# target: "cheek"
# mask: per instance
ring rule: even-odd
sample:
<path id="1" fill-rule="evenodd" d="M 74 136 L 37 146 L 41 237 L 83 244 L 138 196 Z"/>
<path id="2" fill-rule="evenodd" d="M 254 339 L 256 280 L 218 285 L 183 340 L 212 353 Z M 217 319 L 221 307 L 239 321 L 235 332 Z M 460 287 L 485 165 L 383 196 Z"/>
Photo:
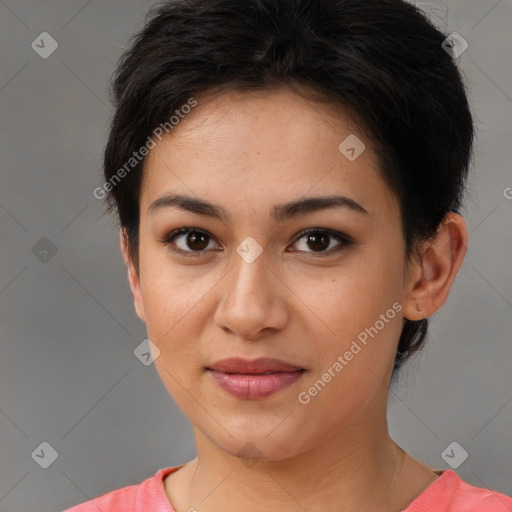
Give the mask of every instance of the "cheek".
<path id="1" fill-rule="evenodd" d="M 204 279 L 194 278 L 191 269 L 182 270 L 179 266 L 172 265 L 165 256 L 165 251 L 147 251 L 141 258 L 141 290 L 146 320 L 146 326 L 149 338 L 157 344 L 164 355 L 168 350 L 175 354 L 194 350 L 194 346 L 198 337 L 197 333 L 200 328 L 200 324 L 197 317 L 204 308 L 208 292 L 211 288 L 211 284 Z M 177 361 L 174 356 L 171 361 Z"/>
<path id="2" fill-rule="evenodd" d="M 313 272 L 297 272 L 290 286 L 294 293 L 305 306 L 304 311 L 316 325 L 328 335 L 341 340 L 347 340 L 357 335 L 361 330 L 372 325 L 397 301 L 401 299 L 401 282 L 400 265 L 389 256 L 379 255 L 376 250 L 372 255 L 368 253 L 363 257 L 356 256 L 347 260 L 347 264 L 334 268 L 317 269 Z"/>
<path id="3" fill-rule="evenodd" d="M 210 287 L 203 286 L 199 280 L 192 281 L 177 276 L 169 267 L 156 272 L 157 266 L 147 272 L 142 286 L 146 318 L 146 327 L 149 339 L 155 343 L 160 350 L 160 355 L 155 361 L 155 367 L 167 391 L 182 411 L 188 416 L 193 415 L 195 410 L 195 402 L 190 400 L 192 388 L 191 383 L 197 383 L 202 371 L 201 350 L 200 342 L 203 325 L 200 316 L 207 304 L 205 295 Z"/>
<path id="4" fill-rule="evenodd" d="M 312 329 L 307 336 L 316 343 L 316 365 L 307 385 L 315 384 L 320 378 L 317 388 L 322 388 L 324 380 L 329 389 L 318 402 L 329 408 L 329 403 L 344 403 L 349 410 L 367 399 L 385 378 L 394 361 L 398 339 L 402 328 L 401 312 L 401 267 L 391 254 L 376 250 L 371 253 L 367 251 L 364 258 L 355 258 L 342 268 L 316 279 L 306 276 L 297 283 L 297 293 L 308 307 L 304 309 L 311 319 L 308 323 Z M 351 390 L 347 397 L 347 389 Z"/>
<path id="5" fill-rule="evenodd" d="M 302 405 L 307 401 L 315 410 L 315 415 L 320 418 L 330 418 L 322 428 L 336 428 L 366 406 L 373 397 L 382 395 L 378 392 L 385 389 L 385 384 L 396 355 L 396 347 L 402 325 L 400 310 L 402 305 L 393 299 L 394 294 L 388 290 L 387 295 L 382 288 L 368 289 L 347 286 L 344 290 L 329 294 L 330 298 L 322 310 L 324 321 L 334 333 L 330 332 L 328 336 L 315 336 L 315 332 L 309 333 L 310 338 L 315 341 L 315 359 L 311 374 L 301 387 L 299 401 Z"/>

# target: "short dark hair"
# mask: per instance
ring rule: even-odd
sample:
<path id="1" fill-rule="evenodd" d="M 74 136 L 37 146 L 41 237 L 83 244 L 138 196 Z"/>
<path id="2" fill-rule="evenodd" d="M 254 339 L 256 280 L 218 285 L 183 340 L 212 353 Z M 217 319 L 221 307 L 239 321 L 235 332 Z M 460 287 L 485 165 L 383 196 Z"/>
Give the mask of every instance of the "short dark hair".
<path id="1" fill-rule="evenodd" d="M 446 37 L 415 5 L 401 0 L 170 0 L 153 5 L 141 31 L 133 36 L 129 47 L 121 57 L 112 81 L 112 93 L 115 110 L 104 155 L 104 177 L 108 183 L 148 138 L 157 126 L 167 123 L 172 113 L 195 97 L 212 90 L 241 91 L 272 89 L 281 86 L 298 87 L 314 99 L 322 99 L 349 112 L 376 149 L 382 175 L 399 200 L 407 258 L 413 256 L 419 243 L 433 237 L 447 212 L 459 213 L 472 153 L 474 126 L 461 74 L 453 59 L 441 46 Z M 124 178 L 107 189 L 106 211 L 117 210 L 120 224 L 127 234 L 130 256 L 138 269 L 139 202 L 144 162 L 142 158 Z M 395 371 L 424 344 L 429 320 L 412 321 L 405 318 L 395 361 Z"/>

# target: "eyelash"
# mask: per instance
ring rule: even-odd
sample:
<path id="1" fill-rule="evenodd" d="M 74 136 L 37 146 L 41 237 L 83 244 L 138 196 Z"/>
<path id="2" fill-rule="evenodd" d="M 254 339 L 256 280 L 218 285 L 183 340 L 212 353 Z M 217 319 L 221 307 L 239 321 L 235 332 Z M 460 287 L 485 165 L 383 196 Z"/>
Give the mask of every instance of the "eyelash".
<path id="1" fill-rule="evenodd" d="M 301 252 L 305 252 L 316 255 L 320 257 L 326 255 L 328 256 L 339 252 L 345 249 L 349 246 L 353 244 L 353 240 L 348 235 L 326 228 L 309 228 L 299 232 L 292 243 L 293 245 L 306 235 L 313 234 L 324 234 L 336 239 L 341 242 L 341 244 L 327 251 L 314 252 L 304 251 L 298 251 Z M 189 227 L 190 228 L 181 228 L 173 231 L 160 240 L 158 241 L 166 246 L 172 244 L 174 239 L 181 234 L 198 233 L 206 236 L 211 239 L 215 238 L 207 232 L 201 229 Z M 170 249 L 174 252 L 186 258 L 197 258 L 207 251 L 185 251 L 181 249 L 171 247 Z"/>

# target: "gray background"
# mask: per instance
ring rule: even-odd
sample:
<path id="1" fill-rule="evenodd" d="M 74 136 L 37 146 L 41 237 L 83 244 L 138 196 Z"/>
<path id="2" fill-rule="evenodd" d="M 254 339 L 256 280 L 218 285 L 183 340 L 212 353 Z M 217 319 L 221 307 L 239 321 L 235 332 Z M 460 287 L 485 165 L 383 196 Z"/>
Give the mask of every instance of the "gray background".
<path id="1" fill-rule="evenodd" d="M 103 207 L 91 192 L 101 182 L 100 167 L 111 111 L 106 89 L 116 61 L 131 34 L 142 27 L 144 16 L 152 2 L 140 0 L 114 1 L 0 0 L 0 101 L 1 105 L 0 274 L 1 333 L 0 384 L 0 511 L 5 512 L 58 511 L 122 486 L 138 483 L 160 468 L 180 464 L 195 456 L 190 427 L 165 390 L 153 366 L 144 366 L 132 352 L 146 336 L 144 326 L 136 317 L 119 249 L 117 232 L 111 219 L 101 215 Z M 454 440 L 470 454 L 456 472 L 470 483 L 512 495 L 512 348 L 511 223 L 512 203 L 503 192 L 512 185 L 510 150 L 512 118 L 511 34 L 512 0 L 456 0 L 447 2 L 420 2 L 436 15 L 439 27 L 447 33 L 458 31 L 470 45 L 458 61 L 465 75 L 478 132 L 473 174 L 464 214 L 470 231 L 468 255 L 445 307 L 432 318 L 429 345 L 405 370 L 390 394 L 389 419 L 392 436 L 410 453 L 435 468 L 449 468 L 440 454 Z M 48 31 L 60 46 L 48 59 L 42 59 L 30 46 L 42 31 Z M 55 463 L 43 470 L 31 455 L 42 442 L 47 442 L 59 453 Z M 49 238 L 58 251 L 45 263 L 32 250 L 43 236 Z"/>

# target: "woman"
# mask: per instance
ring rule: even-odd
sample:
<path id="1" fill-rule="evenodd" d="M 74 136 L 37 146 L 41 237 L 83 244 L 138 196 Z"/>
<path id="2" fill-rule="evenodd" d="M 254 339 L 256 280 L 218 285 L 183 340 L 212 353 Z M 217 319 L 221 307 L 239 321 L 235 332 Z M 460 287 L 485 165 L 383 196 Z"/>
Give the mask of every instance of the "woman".
<path id="1" fill-rule="evenodd" d="M 460 210 L 472 150 L 473 122 L 460 75 L 441 33 L 413 6 L 401 0 L 176 0 L 159 4 L 120 62 L 114 81 L 116 108 L 104 159 L 105 185 L 95 191 L 119 216 L 121 245 L 137 314 L 146 324 L 154 363 L 167 389 L 193 426 L 197 457 L 185 465 L 162 469 L 140 484 L 118 489 L 68 511 L 200 512 L 246 510 L 494 512 L 512 510 L 512 498 L 467 484 L 453 471 L 432 469 L 406 453 L 390 438 L 385 417 L 390 380 L 425 340 L 428 318 L 442 307 L 464 258 L 468 234 Z"/>

